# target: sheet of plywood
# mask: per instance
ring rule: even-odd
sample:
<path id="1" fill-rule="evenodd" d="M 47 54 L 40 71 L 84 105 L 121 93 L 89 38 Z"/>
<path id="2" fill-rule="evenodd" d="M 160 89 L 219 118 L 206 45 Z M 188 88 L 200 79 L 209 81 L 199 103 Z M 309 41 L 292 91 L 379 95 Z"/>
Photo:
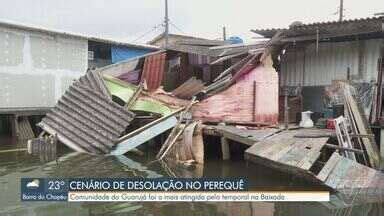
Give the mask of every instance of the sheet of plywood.
<path id="1" fill-rule="evenodd" d="M 324 181 L 326 180 L 328 176 L 334 168 L 341 158 L 341 156 L 337 153 L 333 153 L 329 160 L 327 161 L 325 165 L 322 169 L 317 176 L 318 179 L 322 181 Z"/>

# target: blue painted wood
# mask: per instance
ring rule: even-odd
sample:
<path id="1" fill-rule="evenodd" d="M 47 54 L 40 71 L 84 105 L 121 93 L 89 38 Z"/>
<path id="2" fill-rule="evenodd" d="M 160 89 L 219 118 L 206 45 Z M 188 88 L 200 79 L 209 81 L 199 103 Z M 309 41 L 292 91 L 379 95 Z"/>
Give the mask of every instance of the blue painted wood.
<path id="1" fill-rule="evenodd" d="M 148 128 L 135 136 L 123 141 L 120 143 L 116 145 L 115 149 L 112 150 L 110 154 L 113 155 L 121 155 L 129 151 L 157 136 L 176 125 L 177 121 L 176 117 L 173 116 L 153 126 Z"/>

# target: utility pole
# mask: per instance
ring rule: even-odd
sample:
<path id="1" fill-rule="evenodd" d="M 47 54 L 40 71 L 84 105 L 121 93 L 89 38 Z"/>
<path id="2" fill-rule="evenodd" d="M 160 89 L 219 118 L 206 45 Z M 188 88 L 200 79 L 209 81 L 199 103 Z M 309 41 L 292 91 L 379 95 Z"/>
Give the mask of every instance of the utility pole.
<path id="1" fill-rule="evenodd" d="M 165 21 L 164 19 L 165 29 L 164 33 L 165 41 L 165 48 L 168 48 L 169 42 L 169 25 L 168 10 L 168 0 L 165 0 Z"/>
<path id="2" fill-rule="evenodd" d="M 226 28 L 227 27 L 223 26 L 223 39 L 225 42 L 226 38 Z"/>
<path id="3" fill-rule="evenodd" d="M 345 0 L 340 0 L 339 13 L 339 21 L 342 21 L 343 19 L 343 1 Z"/>

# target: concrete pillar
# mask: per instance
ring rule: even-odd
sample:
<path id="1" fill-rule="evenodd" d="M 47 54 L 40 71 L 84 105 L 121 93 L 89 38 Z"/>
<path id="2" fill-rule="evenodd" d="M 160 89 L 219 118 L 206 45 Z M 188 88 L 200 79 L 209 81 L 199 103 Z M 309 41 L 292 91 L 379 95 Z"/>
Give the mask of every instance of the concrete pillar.
<path id="1" fill-rule="evenodd" d="M 229 142 L 227 138 L 223 137 L 221 137 L 221 142 L 222 156 L 223 160 L 228 160 L 230 159 L 230 155 Z"/>

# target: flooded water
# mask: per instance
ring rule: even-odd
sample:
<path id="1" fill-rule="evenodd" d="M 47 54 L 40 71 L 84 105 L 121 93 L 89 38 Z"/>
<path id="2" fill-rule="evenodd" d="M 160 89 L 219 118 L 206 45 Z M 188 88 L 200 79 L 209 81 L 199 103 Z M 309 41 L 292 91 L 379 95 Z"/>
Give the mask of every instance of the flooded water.
<path id="1" fill-rule="evenodd" d="M 336 204 L 324 203 L 263 203 L 259 202 L 249 203 L 158 203 L 141 203 L 137 202 L 115 203 L 77 203 L 55 202 L 20 202 L 20 187 L 19 183 L 21 177 L 157 177 L 166 176 L 189 177 L 241 177 L 246 176 L 250 185 L 257 188 L 272 187 L 282 190 L 289 188 L 312 188 L 316 186 L 292 176 L 283 174 L 265 167 L 248 164 L 241 160 L 237 161 L 230 161 L 208 160 L 204 166 L 191 170 L 174 166 L 170 164 L 150 163 L 154 157 L 153 153 L 147 153 L 142 156 L 135 155 L 119 156 L 95 156 L 73 152 L 67 149 L 59 148 L 57 159 L 52 161 L 47 161 L 45 156 L 31 155 L 24 151 L 0 153 L 0 215 L 155 215 L 181 215 L 185 216 L 192 215 L 243 215 L 304 216 L 309 215 L 313 216 L 322 215 L 384 215 L 383 203 L 368 203 L 340 209 Z M 7 138 L 0 138 L 0 151 L 10 149 L 25 148 L 25 142 L 15 142 Z"/>

